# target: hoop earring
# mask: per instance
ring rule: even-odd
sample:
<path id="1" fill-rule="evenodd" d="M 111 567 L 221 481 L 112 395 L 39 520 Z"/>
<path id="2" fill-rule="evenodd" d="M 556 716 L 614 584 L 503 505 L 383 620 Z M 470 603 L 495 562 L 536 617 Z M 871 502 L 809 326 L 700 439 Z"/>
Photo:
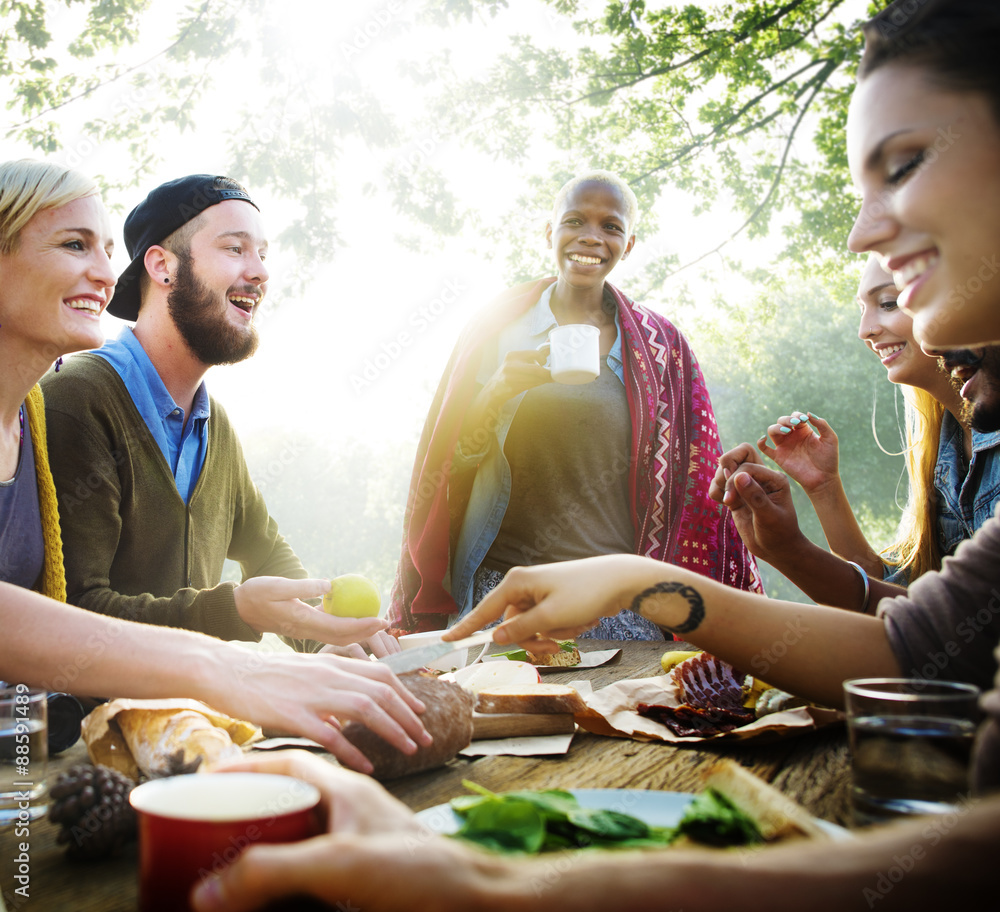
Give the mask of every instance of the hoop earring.
<path id="1" fill-rule="evenodd" d="M 899 398 L 901 391 L 898 384 L 893 384 L 894 392 L 894 404 L 896 416 L 897 430 L 900 436 L 902 448 L 899 452 L 891 452 L 882 445 L 878 435 L 876 418 L 877 414 L 877 394 L 881 378 L 876 378 L 873 390 L 873 401 L 871 423 L 873 437 L 878 447 L 884 454 L 892 457 L 905 455 L 909 449 L 905 441 L 905 434 L 899 423 Z"/>

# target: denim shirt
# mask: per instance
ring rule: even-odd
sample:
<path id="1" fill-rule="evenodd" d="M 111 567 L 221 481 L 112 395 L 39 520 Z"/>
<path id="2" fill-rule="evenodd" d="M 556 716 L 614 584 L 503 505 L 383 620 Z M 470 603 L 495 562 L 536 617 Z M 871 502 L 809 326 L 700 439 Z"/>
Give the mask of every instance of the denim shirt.
<path id="1" fill-rule="evenodd" d="M 139 413 L 159 447 L 174 477 L 177 490 L 184 502 L 188 503 L 205 462 L 208 443 L 208 420 L 210 416 L 210 401 L 204 382 L 197 389 L 192 405 L 190 420 L 186 422 L 184 412 L 174 401 L 131 327 L 127 325 L 117 339 L 108 342 L 94 353 L 106 359 L 121 377 Z"/>
<path id="2" fill-rule="evenodd" d="M 501 405 L 489 442 L 479 453 L 467 454 L 457 447 L 454 461 L 457 469 L 479 464 L 450 568 L 451 594 L 459 608 L 460 616 L 472 610 L 473 578 L 497 536 L 509 501 L 511 489 L 511 470 L 503 451 L 505 439 L 525 393 L 521 393 Z M 503 330 L 498 337 L 496 350 L 485 352 L 477 376 L 480 385 L 484 385 L 496 371 L 507 352 L 534 349 L 547 340 L 549 331 L 558 325 L 549 305 L 554 285 L 547 287 L 534 307 Z M 616 339 L 606 360 L 608 366 L 624 385 L 620 322 L 616 313 Z"/>
<path id="3" fill-rule="evenodd" d="M 953 554 L 959 544 L 973 535 L 993 513 L 1000 496 L 1000 431 L 988 433 L 972 432 L 972 457 L 967 470 L 965 466 L 963 432 L 962 427 L 947 410 L 943 416 L 933 483 L 937 494 L 937 526 L 939 547 L 942 557 Z M 907 574 L 903 571 L 895 571 L 886 576 L 885 581 L 907 586 Z"/>
<path id="4" fill-rule="evenodd" d="M 939 540 L 942 556 L 952 554 L 959 543 L 971 537 L 994 512 L 994 507 L 1000 497 L 1000 431 L 989 433 L 972 432 L 972 457 L 966 472 L 964 462 L 963 437 L 962 428 L 949 412 L 943 416 L 937 463 L 935 468 L 934 483 L 939 496 L 938 509 L 938 524 Z"/>

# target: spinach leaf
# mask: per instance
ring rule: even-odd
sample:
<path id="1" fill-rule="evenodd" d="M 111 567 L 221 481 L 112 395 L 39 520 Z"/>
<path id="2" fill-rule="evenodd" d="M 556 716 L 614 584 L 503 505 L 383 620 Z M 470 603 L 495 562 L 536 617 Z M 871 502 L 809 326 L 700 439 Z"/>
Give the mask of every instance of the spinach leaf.
<path id="1" fill-rule="evenodd" d="M 652 827 L 637 818 L 612 810 L 582 808 L 572 794 L 563 790 L 523 790 L 498 794 L 466 780 L 464 785 L 477 794 L 454 798 L 450 805 L 464 820 L 455 836 L 497 851 L 532 853 L 571 848 L 640 848 L 668 845 L 677 835 L 673 828 Z"/>
<path id="2" fill-rule="evenodd" d="M 725 796 L 713 789 L 709 788 L 695 796 L 678 825 L 678 831 L 699 842 L 719 846 L 729 846 L 762 843 L 763 839 L 754 821 L 733 805 Z"/>

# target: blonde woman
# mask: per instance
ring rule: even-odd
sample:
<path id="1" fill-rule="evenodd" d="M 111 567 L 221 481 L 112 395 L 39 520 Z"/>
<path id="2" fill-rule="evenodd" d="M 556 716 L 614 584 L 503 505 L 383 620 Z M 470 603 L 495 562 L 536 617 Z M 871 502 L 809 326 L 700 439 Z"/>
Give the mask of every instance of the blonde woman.
<path id="1" fill-rule="evenodd" d="M 906 459 L 908 475 L 908 497 L 896 541 L 879 553 L 866 541 L 848 501 L 838 469 L 838 438 L 829 424 L 813 414 L 797 411 L 778 419 L 756 445 L 803 488 L 814 506 L 833 554 L 854 565 L 855 577 L 838 561 L 801 537 L 788 499 L 782 530 L 777 520 L 769 535 L 762 524 L 736 521 L 753 553 L 772 564 L 815 600 L 848 608 L 875 610 L 871 594 L 872 579 L 903 587 L 927 571 L 940 569 L 941 559 L 974 533 L 992 514 L 1000 492 L 1000 433 L 973 429 L 967 412 L 970 406 L 987 406 L 996 396 L 990 383 L 968 388 L 965 402 L 938 358 L 922 350 L 914 338 L 912 320 L 897 308 L 895 285 L 874 256 L 865 266 L 858 294 L 861 316 L 858 336 L 884 365 L 889 381 L 901 386 L 906 404 Z M 727 478 L 743 462 L 761 462 L 752 446 L 744 444 L 723 456 L 713 492 L 720 498 Z M 784 495 L 783 480 L 761 466 L 759 478 L 773 486 L 775 498 Z M 992 359 L 975 359 L 984 373 L 993 377 Z M 730 507 L 738 507 L 741 501 L 730 492 Z"/>

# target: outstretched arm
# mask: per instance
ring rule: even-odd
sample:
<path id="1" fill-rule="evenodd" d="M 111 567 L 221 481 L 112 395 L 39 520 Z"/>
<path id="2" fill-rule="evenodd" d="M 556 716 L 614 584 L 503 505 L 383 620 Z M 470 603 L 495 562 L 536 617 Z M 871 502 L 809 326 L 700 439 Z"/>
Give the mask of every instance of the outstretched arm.
<path id="1" fill-rule="evenodd" d="M 349 766 L 369 772 L 371 765 L 340 733 L 340 722 L 358 719 L 406 754 L 431 741 L 416 715 L 425 708 L 390 671 L 376 662 L 342 657 L 260 653 L 185 630 L 144 625 L 102 616 L 0 582 L 0 678 L 59 691 L 112 697 L 153 698 L 184 697 L 197 699 L 236 718 L 248 719 L 266 728 L 313 738 Z"/>
<path id="2" fill-rule="evenodd" d="M 1000 797 L 983 802 L 944 827 L 926 819 L 878 829 L 843 843 L 802 841 L 751 853 L 695 849 L 565 853 L 557 857 L 515 858 L 489 853 L 429 832 L 416 822 L 411 812 L 377 785 L 297 751 L 241 762 L 228 767 L 287 774 L 308 780 L 320 788 L 329 833 L 292 845 L 253 845 L 217 877 L 210 877 L 194 889 L 194 907 L 200 912 L 251 912 L 280 897 L 307 894 L 334 905 L 380 912 L 402 909 L 433 909 L 445 912 L 518 909 L 527 912 L 586 912 L 610 909 L 641 912 L 666 905 L 698 912 L 720 912 L 737 908 L 765 908 L 774 912 L 866 910 L 877 904 L 881 909 L 946 908 L 955 904 L 954 870 L 962 870 L 961 888 L 969 897 L 994 895 L 993 856 L 1000 833 Z"/>
<path id="3" fill-rule="evenodd" d="M 727 587 L 688 570 L 634 555 L 611 555 L 539 566 L 513 568 L 498 587 L 446 634 L 447 639 L 460 638 L 505 615 L 507 620 L 497 628 L 493 640 L 499 644 L 530 642 L 538 635 L 549 638 L 533 644 L 532 649 L 556 651 L 552 639 L 573 637 L 594 626 L 600 618 L 631 608 L 663 628 L 778 687 L 824 705 L 837 706 L 843 703 L 842 681 L 850 677 L 899 676 L 901 672 L 881 620 L 870 616 L 775 600 Z"/>

